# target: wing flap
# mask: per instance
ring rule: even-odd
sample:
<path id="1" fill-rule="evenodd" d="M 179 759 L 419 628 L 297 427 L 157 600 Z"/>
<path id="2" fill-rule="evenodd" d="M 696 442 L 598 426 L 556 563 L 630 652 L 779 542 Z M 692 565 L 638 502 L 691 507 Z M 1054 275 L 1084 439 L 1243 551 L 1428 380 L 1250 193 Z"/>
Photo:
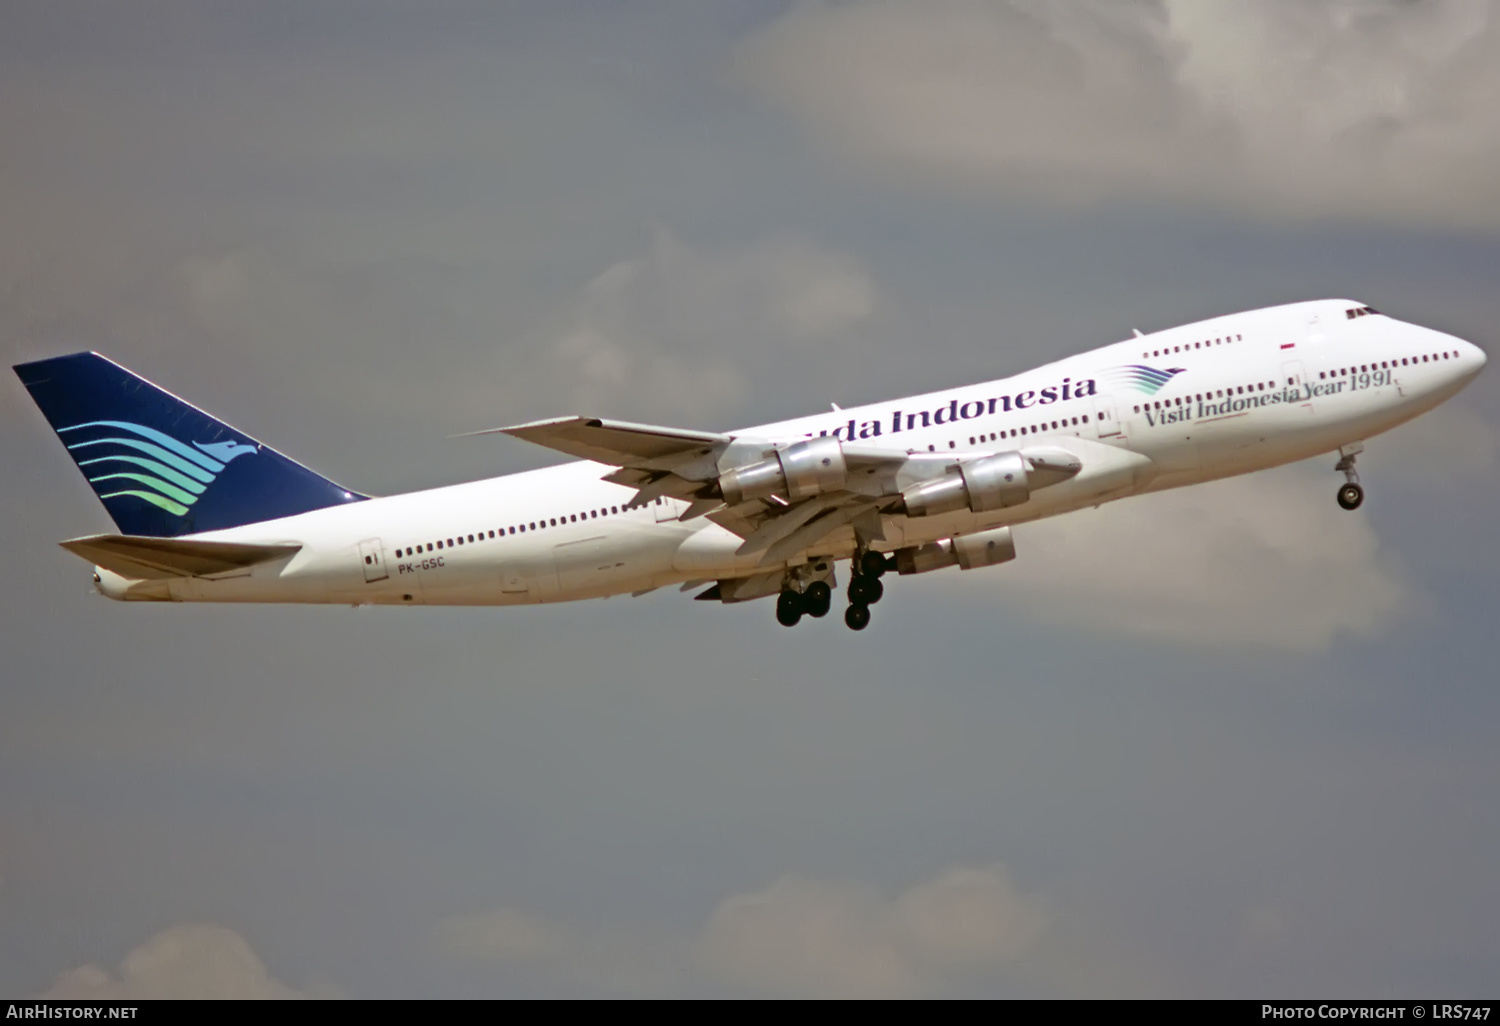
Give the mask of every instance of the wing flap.
<path id="1" fill-rule="evenodd" d="M 764 565 L 784 560 L 793 554 L 817 543 L 836 530 L 852 522 L 860 516 L 877 508 L 874 504 L 851 504 L 822 509 L 817 516 L 800 525 L 790 533 L 768 545 L 759 562 Z"/>
<path id="2" fill-rule="evenodd" d="M 67 540 L 58 544 L 95 565 L 126 577 L 148 580 L 207 576 L 248 569 L 259 564 L 292 556 L 302 549 L 300 544 L 257 544 L 116 535 L 100 535 Z"/>

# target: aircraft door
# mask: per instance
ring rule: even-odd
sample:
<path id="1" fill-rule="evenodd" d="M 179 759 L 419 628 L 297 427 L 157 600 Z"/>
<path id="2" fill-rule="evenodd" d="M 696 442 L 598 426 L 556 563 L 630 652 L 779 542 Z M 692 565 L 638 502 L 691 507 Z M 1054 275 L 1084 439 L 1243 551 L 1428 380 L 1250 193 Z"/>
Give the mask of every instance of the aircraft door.
<path id="1" fill-rule="evenodd" d="M 383 546 L 380 539 L 376 538 L 359 542 L 358 547 L 362 560 L 365 582 L 373 583 L 387 579 L 389 575 L 386 567 Z"/>
<path id="2" fill-rule="evenodd" d="M 1113 397 L 1108 395 L 1095 395 L 1094 401 L 1095 418 L 1098 436 L 1102 439 L 1117 438 L 1123 434 L 1122 425 L 1117 415 L 1115 402 Z"/>
<path id="3" fill-rule="evenodd" d="M 1299 408 L 1308 413 L 1314 411 L 1310 396 L 1305 387 L 1305 375 L 1303 363 L 1299 360 L 1283 362 L 1281 369 L 1281 379 L 1277 382 L 1277 386 L 1294 393 L 1301 397 L 1297 404 Z"/>

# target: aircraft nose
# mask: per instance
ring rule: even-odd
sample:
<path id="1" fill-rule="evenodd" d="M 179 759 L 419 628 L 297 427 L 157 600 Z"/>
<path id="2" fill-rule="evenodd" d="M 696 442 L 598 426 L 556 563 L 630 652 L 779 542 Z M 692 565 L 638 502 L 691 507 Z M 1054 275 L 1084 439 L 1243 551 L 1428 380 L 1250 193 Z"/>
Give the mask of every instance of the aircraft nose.
<path id="1" fill-rule="evenodd" d="M 1487 355 L 1479 346 L 1464 340 L 1457 340 L 1460 357 L 1460 365 L 1466 377 L 1472 379 L 1483 369 L 1487 362 Z"/>
<path id="2" fill-rule="evenodd" d="M 1457 358 L 1457 363 L 1448 373 L 1466 382 L 1473 380 L 1484 367 L 1487 362 L 1487 355 L 1480 347 L 1460 337 L 1439 331 L 1431 331 L 1430 345 L 1435 345 L 1444 352 Z"/>

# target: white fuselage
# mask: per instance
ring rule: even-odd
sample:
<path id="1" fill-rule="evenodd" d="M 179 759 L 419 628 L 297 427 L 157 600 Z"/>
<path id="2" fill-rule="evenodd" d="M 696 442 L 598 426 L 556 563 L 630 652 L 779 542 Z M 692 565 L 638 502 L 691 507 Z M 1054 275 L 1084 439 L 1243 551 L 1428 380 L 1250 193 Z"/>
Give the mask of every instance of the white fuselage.
<path id="1" fill-rule="evenodd" d="M 1040 444 L 1073 450 L 1085 469 L 1070 481 L 1039 491 L 1019 506 L 988 512 L 883 518 L 886 550 L 1048 517 L 1124 497 L 1255 471 L 1325 453 L 1389 430 L 1447 400 L 1475 377 L 1486 361 L 1483 352 L 1464 340 L 1372 313 L 1349 316 L 1361 303 L 1327 300 L 1250 311 L 1137 337 L 1003 379 L 732 432 L 779 442 L 826 434 L 901 451 L 965 458 Z M 644 591 L 687 581 L 710 581 L 766 572 L 757 555 L 735 556 L 743 539 L 704 517 L 679 522 L 685 503 L 668 498 L 631 508 L 635 490 L 600 480 L 615 468 L 592 462 L 575 462 L 534 471 L 335 507 L 194 537 L 217 540 L 301 545 L 295 557 L 216 578 L 131 581 L 100 569 L 100 590 L 114 598 L 195 601 L 417 605 L 504 605 L 562 601 Z M 778 566 L 853 554 L 853 531 L 845 527 Z"/>

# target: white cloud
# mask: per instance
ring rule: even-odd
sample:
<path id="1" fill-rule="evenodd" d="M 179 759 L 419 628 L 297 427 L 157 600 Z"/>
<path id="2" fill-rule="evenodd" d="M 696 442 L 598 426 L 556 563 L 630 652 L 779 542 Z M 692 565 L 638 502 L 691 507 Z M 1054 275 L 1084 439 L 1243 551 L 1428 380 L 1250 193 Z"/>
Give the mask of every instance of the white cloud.
<path id="1" fill-rule="evenodd" d="M 1362 512 L 1348 513 L 1335 505 L 1334 490 L 1343 477 L 1332 472 L 1330 458 L 1326 475 L 1315 476 L 1302 468 L 1290 468 L 1138 497 L 1016 528 L 1018 559 L 996 570 L 972 573 L 968 588 L 985 590 L 1045 621 L 1185 644 L 1244 645 L 1300 651 L 1322 650 L 1344 632 L 1367 637 L 1392 620 L 1413 598 Z"/>
<path id="2" fill-rule="evenodd" d="M 228 928 L 212 924 L 182 924 L 166 928 L 129 952 L 114 974 L 93 963 L 64 972 L 40 998 L 62 1000 L 201 999 L 287 999 L 337 996 L 325 987 L 302 992 L 272 978 L 266 968 L 244 938 Z"/>
<path id="3" fill-rule="evenodd" d="M 682 942 L 642 928 L 622 930 L 574 925 L 511 908 L 448 916 L 439 922 L 431 937 L 438 952 L 450 958 L 487 965 L 511 964 L 586 988 L 636 995 L 659 995 L 680 992 L 685 984 L 689 961 Z"/>
<path id="4" fill-rule="evenodd" d="M 1186 198 L 1273 213 L 1425 221 L 1460 227 L 1500 228 L 1500 21 L 1490 0 L 1136 0 L 1127 3 L 1096 0 L 898 0 L 834 2 L 805 1 L 743 42 L 736 73 L 804 125 L 810 137 L 867 171 L 922 178 L 1001 195 L 1046 195 L 1072 202 L 1119 194 L 1178 200 Z"/>
<path id="5" fill-rule="evenodd" d="M 933 992 L 976 973 L 986 975 L 1026 954 L 1046 931 L 1050 915 L 1040 897 L 1016 889 L 1003 865 L 950 869 L 891 898 L 858 881 L 785 876 L 760 891 L 734 896 L 721 903 L 695 938 L 672 938 L 647 930 L 571 926 L 509 908 L 442 919 L 433 935 L 439 950 L 450 956 L 482 963 L 527 966 L 578 982 L 638 993 L 681 991 L 690 979 L 779 995 L 831 997 L 904 997 Z"/>
<path id="6" fill-rule="evenodd" d="M 991 971 L 1027 951 L 1047 927 L 1048 914 L 1039 897 L 1018 891 L 1003 866 L 952 869 L 891 899 L 863 883 L 785 876 L 761 891 L 728 899 L 715 910 L 700 940 L 700 956 L 715 976 L 748 987 L 780 994 L 841 998 L 907 997 L 929 992 L 968 972 Z"/>

